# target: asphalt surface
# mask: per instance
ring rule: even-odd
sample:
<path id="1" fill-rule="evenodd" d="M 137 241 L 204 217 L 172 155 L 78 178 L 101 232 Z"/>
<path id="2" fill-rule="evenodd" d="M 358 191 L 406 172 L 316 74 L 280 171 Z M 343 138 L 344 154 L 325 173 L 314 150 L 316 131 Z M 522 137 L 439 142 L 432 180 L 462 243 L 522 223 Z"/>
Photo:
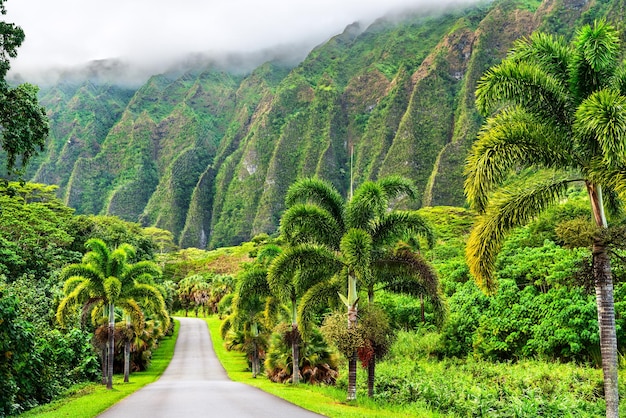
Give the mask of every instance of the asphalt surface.
<path id="1" fill-rule="evenodd" d="M 202 319 L 192 318 L 178 318 L 180 322 L 180 328 L 173 359 L 159 380 L 141 389 L 116 404 L 99 416 L 100 418 L 137 417 L 158 418 L 226 417 L 230 418 L 247 417 L 261 418 L 266 417 L 313 418 L 322 416 L 301 408 L 279 398 L 247 385 L 231 381 L 216 357 L 206 323 Z"/>

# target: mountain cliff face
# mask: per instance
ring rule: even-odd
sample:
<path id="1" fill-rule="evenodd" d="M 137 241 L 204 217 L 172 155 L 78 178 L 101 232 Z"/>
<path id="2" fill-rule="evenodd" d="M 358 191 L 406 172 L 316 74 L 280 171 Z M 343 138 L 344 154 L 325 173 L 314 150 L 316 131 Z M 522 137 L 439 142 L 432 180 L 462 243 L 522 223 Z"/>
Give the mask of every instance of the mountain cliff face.
<path id="1" fill-rule="evenodd" d="M 350 190 L 351 172 L 354 184 L 394 173 L 413 178 L 420 191 L 415 207 L 430 205 L 463 205 L 462 175 L 465 156 L 482 122 L 473 105 L 476 82 L 487 68 L 500 60 L 516 39 L 539 29 L 571 37 L 576 27 L 602 17 L 618 23 L 623 17 L 624 1 L 574 0 L 504 0 L 458 9 L 408 15 L 401 20 L 381 19 L 365 29 L 356 23 L 315 49 L 295 68 L 269 62 L 242 76 L 207 66 L 176 75 L 155 75 L 138 89 L 93 82 L 65 82 L 41 92 L 41 102 L 48 110 L 52 128 L 45 153 L 30 165 L 33 181 L 58 184 L 61 196 L 80 213 L 108 214 L 173 231 L 182 246 L 215 247 L 238 243 L 262 232 L 272 233 L 277 229 L 287 187 L 298 177 L 315 175 L 330 180 L 344 195 Z"/>

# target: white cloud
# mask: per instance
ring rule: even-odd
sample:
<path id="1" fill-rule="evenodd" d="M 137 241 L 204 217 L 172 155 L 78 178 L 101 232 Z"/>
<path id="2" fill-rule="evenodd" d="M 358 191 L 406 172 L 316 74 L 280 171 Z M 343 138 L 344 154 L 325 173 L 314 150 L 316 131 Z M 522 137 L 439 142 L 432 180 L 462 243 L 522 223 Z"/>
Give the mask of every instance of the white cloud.
<path id="1" fill-rule="evenodd" d="M 3 19 L 23 27 L 27 38 L 12 63 L 12 72 L 21 74 L 26 78 L 39 76 L 52 68 L 77 66 L 95 60 L 118 58 L 130 61 L 132 65 L 156 68 L 190 53 L 210 53 L 232 51 L 243 52 L 256 51 L 280 45 L 295 45 L 305 48 L 311 48 L 343 30 L 347 25 L 357 20 L 368 23 L 390 11 L 402 8 L 418 8 L 433 0 L 242 0 L 10 0 L 4 3 L 8 13 Z"/>

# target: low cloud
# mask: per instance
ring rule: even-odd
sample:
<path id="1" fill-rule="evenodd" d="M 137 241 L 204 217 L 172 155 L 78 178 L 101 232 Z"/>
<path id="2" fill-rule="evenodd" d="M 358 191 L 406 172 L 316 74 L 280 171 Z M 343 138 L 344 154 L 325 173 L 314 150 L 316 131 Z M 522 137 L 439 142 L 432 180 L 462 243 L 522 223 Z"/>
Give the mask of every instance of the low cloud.
<path id="1" fill-rule="evenodd" d="M 89 63 L 88 71 L 110 74 L 124 73 L 129 80 L 139 80 L 147 75 L 166 71 L 176 63 L 191 59 L 221 58 L 222 63 L 251 56 L 249 63 L 276 56 L 293 59 L 302 59 L 310 49 L 342 31 L 349 24 L 359 20 L 365 25 L 386 14 L 432 7 L 434 0 L 298 0 L 228 0 L 179 0 L 175 2 L 162 0 L 9 0 L 5 4 L 8 13 L 3 19 L 23 27 L 27 38 L 12 63 L 11 77 L 41 83 L 50 82 L 62 72 L 75 71 Z"/>

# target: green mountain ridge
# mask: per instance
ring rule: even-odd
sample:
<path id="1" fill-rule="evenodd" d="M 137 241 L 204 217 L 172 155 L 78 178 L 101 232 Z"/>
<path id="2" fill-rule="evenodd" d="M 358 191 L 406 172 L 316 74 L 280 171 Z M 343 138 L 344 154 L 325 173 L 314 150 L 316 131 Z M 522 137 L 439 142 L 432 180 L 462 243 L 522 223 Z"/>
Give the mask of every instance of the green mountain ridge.
<path id="1" fill-rule="evenodd" d="M 108 83 L 62 83 L 41 91 L 41 102 L 48 110 L 52 130 L 44 154 L 33 160 L 27 174 L 34 181 L 59 185 L 60 196 L 79 213 L 108 214 L 173 231 L 182 247 L 215 247 L 238 244 L 261 232 L 273 233 L 277 229 L 287 187 L 298 177 L 317 175 L 330 181 L 345 195 L 349 192 L 352 178 L 355 184 L 395 173 L 412 178 L 421 192 L 412 207 L 444 205 L 461 207 L 465 202 L 462 189 L 465 156 L 482 122 L 473 105 L 476 82 L 488 67 L 498 62 L 516 39 L 537 29 L 571 37 L 576 27 L 602 17 L 622 27 L 623 1 L 537 0 L 503 0 L 443 11 L 408 15 L 401 20 L 380 19 L 365 29 L 356 23 L 314 50 L 295 68 L 269 62 L 242 76 L 212 67 L 197 68 L 180 75 L 155 75 L 137 90 Z"/>

